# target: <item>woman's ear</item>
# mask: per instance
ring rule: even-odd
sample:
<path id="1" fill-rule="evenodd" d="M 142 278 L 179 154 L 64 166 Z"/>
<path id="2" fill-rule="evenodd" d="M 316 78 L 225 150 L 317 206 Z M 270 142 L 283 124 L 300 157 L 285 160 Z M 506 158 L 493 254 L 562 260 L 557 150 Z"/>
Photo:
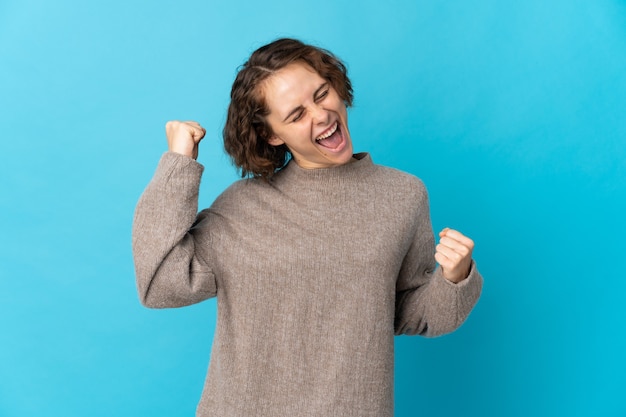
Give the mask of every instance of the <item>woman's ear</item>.
<path id="1" fill-rule="evenodd" d="M 284 144 L 285 142 L 277 136 L 273 135 L 268 139 L 268 143 L 273 146 L 279 146 Z"/>

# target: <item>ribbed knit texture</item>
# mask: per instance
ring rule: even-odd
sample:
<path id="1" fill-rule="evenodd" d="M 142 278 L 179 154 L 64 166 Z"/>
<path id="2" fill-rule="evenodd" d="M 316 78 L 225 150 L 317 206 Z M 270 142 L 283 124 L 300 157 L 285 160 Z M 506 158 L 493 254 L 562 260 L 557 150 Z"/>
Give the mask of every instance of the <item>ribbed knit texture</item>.
<path id="1" fill-rule="evenodd" d="M 421 181 L 412 175 L 373 164 L 368 154 L 358 154 L 355 162 L 335 168 L 304 170 L 292 161 L 268 183 L 255 179 L 240 180 L 227 189 L 209 208 L 197 214 L 197 200 L 202 166 L 190 158 L 170 152 L 163 155 L 154 177 L 138 203 L 133 228 L 133 243 L 138 291 L 143 305 L 159 308 L 185 306 L 217 295 L 218 318 L 207 378 L 196 416 L 302 416 L 381 417 L 393 415 L 393 335 L 402 333 L 435 336 L 455 330 L 466 319 L 481 293 L 482 279 L 473 263 L 469 278 L 456 285 L 444 279 L 435 267 L 434 244 L 426 191 Z"/>

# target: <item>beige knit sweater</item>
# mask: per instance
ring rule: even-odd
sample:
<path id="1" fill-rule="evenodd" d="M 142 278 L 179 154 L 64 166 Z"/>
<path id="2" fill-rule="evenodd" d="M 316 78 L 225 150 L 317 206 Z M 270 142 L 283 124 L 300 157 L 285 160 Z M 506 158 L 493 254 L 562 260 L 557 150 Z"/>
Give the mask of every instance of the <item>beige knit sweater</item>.
<path id="1" fill-rule="evenodd" d="M 269 183 L 254 179 L 240 180 L 227 189 L 208 210 L 197 213 L 197 198 L 203 166 L 188 157 L 169 152 L 163 155 L 154 177 L 138 202 L 133 228 L 133 247 L 139 296 L 144 305 L 157 308 L 185 306 L 217 295 L 218 317 L 208 374 L 196 416 L 303 416 L 380 417 L 393 415 L 393 335 L 406 333 L 433 336 L 453 331 L 465 320 L 480 295 L 482 279 L 473 264 L 469 278 L 456 285 L 444 279 L 434 265 L 434 242 L 425 187 L 415 176 L 373 164 L 368 154 L 358 154 L 355 162 L 335 168 L 304 170 L 292 162 Z"/>

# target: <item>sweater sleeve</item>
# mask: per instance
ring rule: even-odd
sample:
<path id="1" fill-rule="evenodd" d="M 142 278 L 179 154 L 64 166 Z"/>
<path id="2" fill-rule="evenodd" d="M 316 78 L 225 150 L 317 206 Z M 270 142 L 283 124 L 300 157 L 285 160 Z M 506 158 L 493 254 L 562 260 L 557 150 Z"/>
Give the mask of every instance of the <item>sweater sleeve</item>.
<path id="1" fill-rule="evenodd" d="M 216 281 L 212 270 L 196 249 L 198 236 L 194 235 L 207 229 L 192 229 L 197 217 L 199 185 L 204 167 L 191 158 L 168 151 L 162 156 L 154 176 L 140 198 L 135 211 L 132 232 L 132 245 L 136 276 L 136 282 L 140 300 L 143 305 L 154 308 L 178 307 L 196 303 L 216 295 Z"/>
<path id="2" fill-rule="evenodd" d="M 468 278 L 456 284 L 444 278 L 434 258 L 435 244 L 430 218 L 427 194 L 422 184 L 422 191 L 417 195 L 420 200 L 414 239 L 403 262 L 396 286 L 395 334 L 417 334 L 430 337 L 442 335 L 454 331 L 466 320 L 481 294 L 483 280 L 473 260 Z"/>

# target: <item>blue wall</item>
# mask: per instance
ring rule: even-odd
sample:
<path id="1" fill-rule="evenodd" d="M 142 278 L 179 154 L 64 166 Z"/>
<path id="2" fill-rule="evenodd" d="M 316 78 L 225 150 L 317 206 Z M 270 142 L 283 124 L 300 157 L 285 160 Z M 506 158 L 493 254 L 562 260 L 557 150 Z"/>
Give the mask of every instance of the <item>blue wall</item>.
<path id="1" fill-rule="evenodd" d="M 357 95 L 350 122 L 356 150 L 371 152 L 376 162 L 406 170 L 423 178 L 429 188 L 434 228 L 452 226 L 475 238 L 475 256 L 486 280 L 482 299 L 467 323 L 458 332 L 438 339 L 396 338 L 396 416 L 626 416 L 625 256 L 626 234 L 626 3 L 616 0 L 440 1 L 296 3 L 282 0 L 271 2 L 140 1 L 4 0 L 0 5 L 0 325 L 0 416 L 193 416 L 206 371 L 214 327 L 215 301 L 177 310 L 155 311 L 142 308 L 136 296 L 130 247 L 130 229 L 134 205 L 166 146 L 162 127 L 168 119 L 196 119 L 209 131 L 198 158 L 206 167 L 200 205 L 207 206 L 236 176 L 221 148 L 220 136 L 230 87 L 237 68 L 253 49 L 279 36 L 295 36 L 330 49 L 347 61 Z"/>

